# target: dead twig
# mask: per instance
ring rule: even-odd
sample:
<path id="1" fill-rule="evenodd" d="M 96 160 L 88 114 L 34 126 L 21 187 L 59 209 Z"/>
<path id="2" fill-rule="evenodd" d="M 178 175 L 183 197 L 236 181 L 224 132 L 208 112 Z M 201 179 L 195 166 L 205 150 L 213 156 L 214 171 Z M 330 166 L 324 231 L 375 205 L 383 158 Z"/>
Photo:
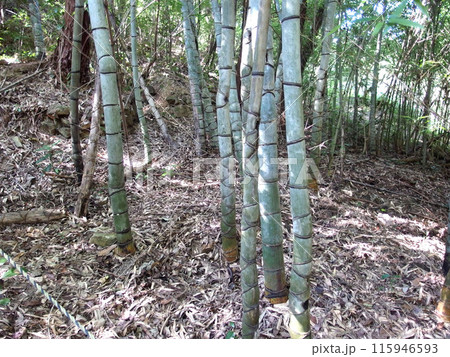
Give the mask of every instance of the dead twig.
<path id="1" fill-rule="evenodd" d="M 44 68 L 39 71 L 35 72 L 30 75 L 24 77 L 20 79 L 5 87 L 1 88 L 0 89 L 0 93 L 5 92 L 5 91 L 14 87 L 22 82 L 23 82 L 32 78 L 40 74 L 46 70 L 46 68 Z"/>

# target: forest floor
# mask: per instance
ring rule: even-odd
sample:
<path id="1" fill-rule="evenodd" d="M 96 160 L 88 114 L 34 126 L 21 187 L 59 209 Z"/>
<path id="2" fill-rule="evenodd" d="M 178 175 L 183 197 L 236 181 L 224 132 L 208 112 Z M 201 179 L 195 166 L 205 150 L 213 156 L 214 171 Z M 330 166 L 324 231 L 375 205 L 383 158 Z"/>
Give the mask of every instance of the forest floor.
<path id="1" fill-rule="evenodd" d="M 0 105 L 0 214 L 42 207 L 67 210 L 67 216 L 59 221 L 30 225 L 5 225 L 0 227 L 0 247 L 22 266 L 62 305 L 88 327 L 96 338 L 211 338 L 220 339 L 241 336 L 241 297 L 238 262 L 227 266 L 222 257 L 220 243 L 220 195 L 215 160 L 200 161 L 201 180 L 193 179 L 195 162 L 192 118 L 172 119 L 161 95 L 156 100 L 173 136 L 182 144 L 178 150 L 170 149 L 163 140 L 154 121 L 150 121 L 153 150 L 152 175 L 128 177 L 126 183 L 131 221 L 138 250 L 135 255 L 122 258 L 115 256 L 111 249 L 98 247 L 88 242 L 95 230 L 112 226 L 107 197 L 107 163 L 104 137 L 100 142 L 96 174 L 87 219 L 76 218 L 71 213 L 78 193 L 71 161 L 70 139 L 41 130 L 41 123 L 49 118 L 49 106 L 56 103 L 68 105 L 67 94 L 57 88 L 55 77 L 48 70 L 30 81 L 23 82 L 2 95 Z M 397 156 L 370 158 L 355 153 L 346 155 L 343 172 L 336 172 L 332 178 L 324 175 L 318 191 L 311 191 L 314 232 L 311 309 L 313 338 L 450 338 L 450 324 L 445 324 L 436 317 L 435 311 L 443 281 L 441 273 L 447 222 L 446 198 L 450 191 L 450 170 L 433 163 L 424 168 Z M 0 299 L 10 299 L 0 309 L 0 338 L 82 338 L 83 334 L 75 327 L 20 275 L 0 279 Z M 288 338 L 288 304 L 274 306 L 261 298 L 258 338 Z M 282 175 L 281 186 L 282 210 L 285 239 L 285 257 L 288 276 L 291 263 L 291 245 L 289 203 L 286 178 Z M 187 82 L 168 74 L 155 87 L 159 93 L 187 93 Z M 128 152 L 134 154 L 132 160 L 137 163 L 142 148 L 138 129 L 130 129 Z M 10 69 L 2 66 L 0 73 L 3 87 L 14 80 L 6 75 Z M 88 92 L 82 94 L 82 109 L 89 108 Z M 9 268 L 6 263 L 0 266 L 0 278 Z M 259 261 L 261 297 L 263 293 L 261 261 Z M 217 153 L 209 155 L 217 160 Z"/>

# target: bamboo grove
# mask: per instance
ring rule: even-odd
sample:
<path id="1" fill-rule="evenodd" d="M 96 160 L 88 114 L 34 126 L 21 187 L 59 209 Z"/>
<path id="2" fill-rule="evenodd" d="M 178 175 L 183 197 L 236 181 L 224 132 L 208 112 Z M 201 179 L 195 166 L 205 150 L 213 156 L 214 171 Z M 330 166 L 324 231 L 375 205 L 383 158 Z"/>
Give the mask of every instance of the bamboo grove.
<path id="1" fill-rule="evenodd" d="M 352 150 L 373 156 L 394 152 L 419 161 L 424 165 L 448 158 L 450 150 L 449 94 L 450 60 L 449 54 L 450 4 L 437 0 L 372 1 L 340 0 L 303 1 L 293 0 L 213 0 L 209 1 L 177 0 L 146 2 L 137 0 L 109 2 L 88 0 L 91 31 L 97 59 L 97 107 L 104 113 L 107 139 L 109 194 L 119 255 L 135 252 L 124 184 L 124 175 L 120 91 L 118 71 L 128 66 L 141 128 L 146 165 L 151 166 L 152 149 L 142 102 L 146 99 L 168 144 L 175 146 L 147 88 L 139 64 L 139 55 L 178 66 L 182 58 L 187 67 L 195 131 L 197 157 L 220 156 L 221 241 L 224 260 L 229 264 L 239 261 L 242 296 L 242 338 L 254 338 L 258 332 L 260 298 L 259 263 L 264 277 L 264 297 L 272 304 L 289 302 L 290 317 L 289 332 L 293 338 L 311 338 L 310 315 L 310 280 L 314 255 L 312 249 L 313 229 L 308 190 L 318 183 L 317 167 L 328 167 L 323 173 L 332 176 L 343 170 L 346 152 Z M 83 164 L 80 147 L 78 102 L 84 0 L 75 0 L 70 78 L 71 129 L 74 167 L 83 188 L 87 175 L 92 176 L 88 157 Z M 290 216 L 287 222 L 282 221 L 279 176 L 281 157 L 288 161 L 288 185 Z M 45 56 L 38 2 L 29 0 L 36 55 L 39 59 Z M 441 298 L 441 312 L 448 315 L 448 274 Z M 289 247 L 290 271 L 286 269 L 285 247 Z M 98 134 L 97 123 L 91 130 L 93 141 Z M 86 208 L 77 207 L 77 215 L 86 215 Z M 448 247 L 444 270 L 448 271 Z M 89 183 L 80 192 L 89 192 Z M 96 156 L 94 146 L 89 157 Z M 257 256 L 259 245 L 263 256 Z"/>

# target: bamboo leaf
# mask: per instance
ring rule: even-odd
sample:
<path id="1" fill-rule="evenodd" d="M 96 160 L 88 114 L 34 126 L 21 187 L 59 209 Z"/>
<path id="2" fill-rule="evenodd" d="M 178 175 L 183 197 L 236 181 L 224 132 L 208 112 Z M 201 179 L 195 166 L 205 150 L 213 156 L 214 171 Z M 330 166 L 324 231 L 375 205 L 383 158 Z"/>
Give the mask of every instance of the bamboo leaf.
<path id="1" fill-rule="evenodd" d="M 35 150 L 38 152 L 41 151 L 46 151 L 51 150 L 51 149 L 54 144 L 50 144 L 52 145 L 45 145 Z"/>
<path id="2" fill-rule="evenodd" d="M 10 299 L 8 298 L 4 298 L 0 299 L 0 306 L 5 306 L 9 304 L 10 303 Z"/>
<path id="3" fill-rule="evenodd" d="M 51 150 L 53 146 L 57 145 L 60 141 L 61 140 L 59 140 L 54 143 L 48 144 L 43 145 L 43 146 L 35 150 L 38 152 L 41 151 L 46 151 Z"/>
<path id="4" fill-rule="evenodd" d="M 421 2 L 420 0 L 414 0 L 414 2 L 416 5 L 420 10 L 426 17 L 430 17 L 427 9 Z"/>
<path id="5" fill-rule="evenodd" d="M 403 12 L 408 2 L 408 0 L 404 0 L 393 10 L 392 15 L 392 16 L 396 17 L 400 17 L 400 16 Z"/>
<path id="6" fill-rule="evenodd" d="M 47 153 L 47 154 L 38 159 L 35 163 L 38 164 L 44 161 L 52 155 L 49 153 Z"/>
<path id="7" fill-rule="evenodd" d="M 375 27 L 373 32 L 372 35 L 374 37 L 376 37 L 383 27 L 384 26 L 384 22 L 379 22 Z"/>
<path id="8" fill-rule="evenodd" d="M 44 168 L 44 172 L 50 172 L 52 169 L 53 165 L 51 163 L 49 164 Z"/>
<path id="9" fill-rule="evenodd" d="M 329 33 L 329 35 L 331 35 L 338 31 L 340 27 L 340 24 L 336 25 Z"/>
<path id="10" fill-rule="evenodd" d="M 5 258 L 1 257 L 0 258 L 0 264 L 4 264 L 7 260 Z"/>
<path id="11" fill-rule="evenodd" d="M 391 16 L 388 20 L 388 25 L 396 24 L 407 27 L 414 27 L 422 29 L 424 28 L 423 25 L 413 21 L 399 17 Z"/>
<path id="12" fill-rule="evenodd" d="M 4 279 L 14 276 L 18 274 L 15 269 L 12 268 L 10 269 L 3 274 L 2 279 Z"/>
<path id="13" fill-rule="evenodd" d="M 379 17 L 372 16 L 374 17 L 370 17 L 358 19 L 353 22 L 354 24 L 370 22 L 375 20 Z"/>

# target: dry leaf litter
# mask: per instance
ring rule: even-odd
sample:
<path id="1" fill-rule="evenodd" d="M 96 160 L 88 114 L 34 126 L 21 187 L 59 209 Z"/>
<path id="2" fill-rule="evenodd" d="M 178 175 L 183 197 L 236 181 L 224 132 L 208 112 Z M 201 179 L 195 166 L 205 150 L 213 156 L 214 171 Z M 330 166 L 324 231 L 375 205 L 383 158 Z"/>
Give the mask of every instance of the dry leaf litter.
<path id="1" fill-rule="evenodd" d="M 70 214 L 78 194 L 71 159 L 70 139 L 46 133 L 39 126 L 50 117 L 47 109 L 52 105 L 68 105 L 68 95 L 59 89 L 54 74 L 49 70 L 33 80 L 15 86 L 0 98 L 0 213 L 39 208 L 67 209 L 68 218 L 48 224 L 3 226 L 0 230 L 0 245 L 98 338 L 224 338 L 231 331 L 240 337 L 241 300 L 238 262 L 227 266 L 220 254 L 220 203 L 219 180 L 214 165 L 203 167 L 200 180 L 194 180 L 193 124 L 191 118 L 174 118 L 164 97 L 156 95 L 156 102 L 181 148 L 173 150 L 165 143 L 154 120 L 150 121 L 153 159 L 151 172 L 128 177 L 126 183 L 131 221 L 138 252 L 133 256 L 118 259 L 111 250 L 89 243 L 89 239 L 98 228 L 111 229 L 111 217 L 107 197 L 107 159 L 104 136 L 100 141 L 97 166 L 87 219 L 79 219 Z M 450 338 L 450 326 L 439 321 L 434 313 L 443 281 L 440 271 L 443 256 L 447 214 L 444 197 L 450 192 L 449 169 L 436 165 L 423 169 L 394 157 L 368 159 L 358 154 L 348 154 L 345 160 L 344 171 L 324 180 L 317 192 L 310 192 L 314 223 L 314 265 L 311 281 L 312 330 L 314 338 Z M 2 281 L 1 297 L 10 298 L 10 303 L 0 307 L 0 338 L 83 338 L 82 334 L 72 325 L 20 275 Z M 261 299 L 258 338 L 288 338 L 288 304 L 273 306 Z M 287 181 L 281 180 L 286 268 L 290 271 L 292 242 Z M 186 80 L 167 74 L 153 82 L 162 88 L 161 93 L 189 94 Z M 141 159 L 138 153 L 143 151 L 138 128 L 130 128 L 128 152 L 135 163 Z M 91 90 L 84 90 L 80 104 L 83 112 L 89 112 Z M 88 128 L 89 115 L 85 115 L 81 124 Z M 259 260 L 261 296 L 264 285 Z M 0 265 L 0 276 L 10 267 Z M 39 162 L 50 150 L 51 156 Z M 8 83 L 14 80 L 1 75 Z"/>

